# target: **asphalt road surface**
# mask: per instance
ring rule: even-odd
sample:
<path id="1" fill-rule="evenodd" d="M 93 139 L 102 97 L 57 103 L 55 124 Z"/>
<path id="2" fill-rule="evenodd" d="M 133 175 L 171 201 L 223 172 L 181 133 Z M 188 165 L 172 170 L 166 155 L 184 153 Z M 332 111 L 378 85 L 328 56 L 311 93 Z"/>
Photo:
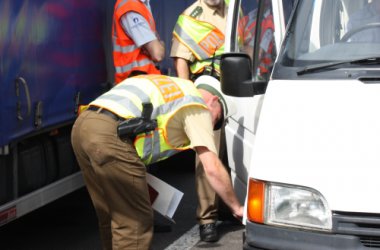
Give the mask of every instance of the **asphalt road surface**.
<path id="1" fill-rule="evenodd" d="M 22 217 L 17 220 L 0 227 L 0 249 L 6 250 L 101 250 L 98 232 L 96 216 L 86 189 L 82 188 L 77 191 Z M 174 216 L 175 224 L 166 219 L 158 214 L 155 214 L 156 225 L 169 226 L 170 232 L 155 233 L 152 246 L 153 250 L 215 249 L 228 250 L 242 249 L 242 235 L 244 231 L 244 227 L 234 221 L 218 221 L 218 227 L 221 238 L 217 243 L 204 243 L 199 241 L 198 227 L 195 218 L 195 213 L 197 204 L 194 186 L 193 153 L 185 152 L 168 161 L 151 168 L 151 173 L 183 192 L 184 196 Z"/>

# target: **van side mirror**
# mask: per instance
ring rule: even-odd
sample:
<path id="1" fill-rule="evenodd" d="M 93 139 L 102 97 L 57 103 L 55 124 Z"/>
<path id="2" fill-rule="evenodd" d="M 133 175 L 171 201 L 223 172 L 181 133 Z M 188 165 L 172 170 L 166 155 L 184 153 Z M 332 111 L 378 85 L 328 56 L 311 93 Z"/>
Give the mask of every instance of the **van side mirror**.
<path id="1" fill-rule="evenodd" d="M 251 65 L 250 57 L 244 53 L 226 53 L 222 54 L 220 67 L 221 71 L 221 88 L 223 93 L 227 95 L 238 97 L 250 97 L 254 95 L 252 80 Z"/>
<path id="2" fill-rule="evenodd" d="M 222 54 L 220 67 L 221 71 L 221 88 L 223 93 L 230 96 L 241 97 L 251 97 L 255 95 L 259 95 L 265 93 L 268 82 L 267 80 L 259 78 L 257 79 L 253 79 L 252 72 L 252 66 L 251 59 L 248 54 L 244 53 L 231 52 Z"/>

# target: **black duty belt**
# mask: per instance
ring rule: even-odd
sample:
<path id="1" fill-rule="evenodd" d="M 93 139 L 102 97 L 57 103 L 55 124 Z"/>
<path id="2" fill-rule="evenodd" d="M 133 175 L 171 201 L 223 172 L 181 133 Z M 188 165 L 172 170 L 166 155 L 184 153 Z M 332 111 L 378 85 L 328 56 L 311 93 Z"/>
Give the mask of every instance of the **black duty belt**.
<path id="1" fill-rule="evenodd" d="M 87 110 L 95 111 L 95 112 L 106 115 L 110 117 L 114 120 L 117 121 L 121 121 L 125 120 L 125 119 L 119 116 L 111 111 L 108 110 L 104 108 L 100 108 L 96 106 L 89 106 Z"/>

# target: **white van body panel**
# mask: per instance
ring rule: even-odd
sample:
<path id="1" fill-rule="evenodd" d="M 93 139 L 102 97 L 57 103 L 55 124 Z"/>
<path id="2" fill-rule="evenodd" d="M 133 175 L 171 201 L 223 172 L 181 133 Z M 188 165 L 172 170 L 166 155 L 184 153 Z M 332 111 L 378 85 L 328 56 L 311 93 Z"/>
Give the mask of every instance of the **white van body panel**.
<path id="1" fill-rule="evenodd" d="M 245 202 L 248 176 L 248 170 L 251 163 L 251 158 L 253 146 L 255 138 L 254 134 L 257 128 L 259 115 L 264 96 L 257 96 L 253 98 L 240 98 L 236 105 L 239 112 L 229 118 L 225 127 L 225 131 L 227 144 L 227 151 L 234 189 L 239 197 L 240 202 Z"/>
<path id="2" fill-rule="evenodd" d="M 256 96 L 243 98 L 239 97 L 234 98 L 238 112 L 228 119 L 225 128 L 228 159 L 228 166 L 231 170 L 231 174 L 234 189 L 241 203 L 245 203 L 247 191 L 247 184 L 249 168 L 251 164 L 252 152 L 254 142 L 262 104 L 264 99 L 265 95 L 258 95 Z M 274 35 L 274 41 L 278 49 L 285 34 L 285 22 L 283 10 L 282 0 L 272 0 L 273 21 L 276 28 Z M 234 18 L 233 11 L 228 11 L 227 22 L 225 37 L 230 38 L 225 40 L 225 52 L 239 51 L 239 49 L 231 44 L 231 40 L 237 40 L 236 36 L 233 32 Z M 235 9 L 236 0 L 229 0 L 229 9 L 231 10 Z M 245 222 L 245 217 L 242 221 Z"/>
<path id="3" fill-rule="evenodd" d="M 342 211 L 376 213 L 380 210 L 380 201 L 377 197 L 373 197 L 373 190 L 380 190 L 380 88 L 380 84 L 365 84 L 357 80 L 303 81 L 273 80 L 268 86 L 262 109 L 249 172 L 251 177 L 272 182 L 286 183 L 314 188 L 324 196 L 332 211 Z M 282 171 L 281 165 L 287 166 Z"/>

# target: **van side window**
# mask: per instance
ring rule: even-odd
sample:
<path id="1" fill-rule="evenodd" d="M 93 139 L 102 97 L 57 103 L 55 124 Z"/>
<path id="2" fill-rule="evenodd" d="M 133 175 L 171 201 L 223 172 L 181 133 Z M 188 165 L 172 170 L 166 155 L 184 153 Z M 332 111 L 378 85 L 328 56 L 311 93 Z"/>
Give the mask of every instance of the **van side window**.
<path id="1" fill-rule="evenodd" d="M 271 1 L 265 0 L 262 12 L 262 20 L 257 21 L 258 15 L 258 1 L 246 0 L 241 0 L 241 12 L 239 16 L 239 23 L 237 31 L 238 32 L 237 36 L 239 40 L 239 52 L 243 52 L 249 55 L 257 69 L 254 73 L 255 78 L 259 78 L 268 79 L 272 69 L 274 61 L 277 55 L 274 39 L 274 21 Z M 294 2 L 294 0 L 283 0 L 284 16 L 286 24 L 289 19 Z M 256 50 L 256 56 L 254 51 L 257 22 L 261 23 L 259 33 L 260 41 Z"/>

